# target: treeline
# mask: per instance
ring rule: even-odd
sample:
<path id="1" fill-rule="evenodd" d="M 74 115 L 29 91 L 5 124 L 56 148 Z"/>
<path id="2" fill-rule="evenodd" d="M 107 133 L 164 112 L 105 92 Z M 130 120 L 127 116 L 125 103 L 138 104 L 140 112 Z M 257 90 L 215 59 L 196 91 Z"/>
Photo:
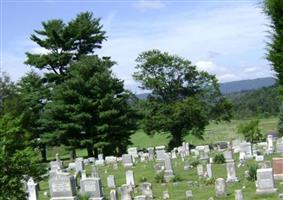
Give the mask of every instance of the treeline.
<path id="1" fill-rule="evenodd" d="M 227 94 L 226 96 L 228 97 L 231 102 L 233 106 L 232 110 L 234 119 L 238 119 L 256 117 L 266 117 L 275 116 L 279 114 L 280 100 L 279 94 L 278 87 L 279 86 L 275 85 L 270 87 L 265 87 L 255 90 L 248 91 L 244 91 L 236 93 Z"/>

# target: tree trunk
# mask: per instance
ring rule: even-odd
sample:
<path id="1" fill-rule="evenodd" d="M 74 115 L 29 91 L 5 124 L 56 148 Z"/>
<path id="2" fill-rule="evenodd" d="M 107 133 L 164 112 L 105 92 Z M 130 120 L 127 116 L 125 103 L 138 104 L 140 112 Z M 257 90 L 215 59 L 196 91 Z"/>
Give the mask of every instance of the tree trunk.
<path id="1" fill-rule="evenodd" d="M 87 147 L 88 157 L 94 157 L 94 153 L 92 145 L 88 145 Z"/>
<path id="2" fill-rule="evenodd" d="M 96 148 L 94 148 L 94 156 L 97 157 L 98 155 L 98 149 Z"/>
<path id="3" fill-rule="evenodd" d="M 182 145 L 182 138 L 183 140 L 182 136 L 181 131 L 173 130 L 175 131 L 171 131 L 172 138 L 171 139 L 169 142 L 169 148 L 172 149 L 176 147 L 178 147 Z"/>
<path id="4" fill-rule="evenodd" d="M 76 156 L 76 152 L 75 148 L 72 148 L 70 151 L 70 158 L 71 160 L 75 160 Z"/>
<path id="5" fill-rule="evenodd" d="M 46 145 L 42 145 L 42 147 L 40 148 L 42 160 L 42 162 L 47 162 L 47 154 L 46 147 L 47 149 Z"/>

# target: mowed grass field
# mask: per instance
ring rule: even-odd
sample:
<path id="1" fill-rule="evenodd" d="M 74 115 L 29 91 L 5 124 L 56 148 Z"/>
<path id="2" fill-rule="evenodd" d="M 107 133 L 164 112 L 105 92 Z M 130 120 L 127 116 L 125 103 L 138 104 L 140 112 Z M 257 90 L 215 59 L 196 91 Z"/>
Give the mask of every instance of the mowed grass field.
<path id="1" fill-rule="evenodd" d="M 152 184 L 155 199 L 162 199 L 162 192 L 168 190 L 170 195 L 170 199 L 175 200 L 181 200 L 185 199 L 185 190 L 192 190 L 194 198 L 192 199 L 203 200 L 207 200 L 211 195 L 215 199 L 214 179 L 208 184 L 197 176 L 196 168 L 186 171 L 183 168 L 185 164 L 178 159 L 174 159 L 173 164 L 174 174 L 182 179 L 176 183 L 172 183 L 172 182 L 164 184 L 156 183 L 155 179 L 154 162 L 144 163 L 139 163 L 132 168 L 135 176 L 135 182 L 137 186 L 145 179 Z M 210 124 L 206 129 L 204 137 L 204 140 L 199 139 L 188 135 L 184 140 L 194 145 L 214 143 L 218 141 L 225 141 L 242 137 L 237 132 L 237 126 L 241 123 L 249 120 L 234 120 L 229 123 L 225 122 L 217 124 Z M 256 161 L 250 161 L 243 167 L 236 169 L 240 181 L 233 184 L 228 184 L 228 196 L 220 199 L 234 200 L 234 190 L 239 189 L 243 189 L 244 198 L 249 200 L 252 199 L 258 199 L 265 200 L 278 199 L 278 195 L 260 196 L 255 195 L 255 183 L 248 181 L 244 178 L 244 171 L 248 169 L 248 165 Z M 153 136 L 149 136 L 141 130 L 139 130 L 132 136 L 131 140 L 133 144 L 130 146 L 135 146 L 140 149 L 160 145 L 166 145 L 170 139 L 168 134 L 158 134 Z M 105 199 L 109 199 L 109 190 L 107 187 L 106 179 L 108 175 L 114 175 L 116 180 L 116 185 L 120 186 L 126 182 L 125 177 L 125 168 L 119 164 L 118 170 L 110 166 L 99 167 L 100 176 L 102 181 Z M 260 127 L 264 133 L 276 131 L 278 118 L 274 118 L 260 119 Z M 61 147 L 53 148 L 48 151 L 48 156 L 50 160 L 54 159 L 56 152 L 59 152 L 62 159 L 64 159 L 64 165 L 67 166 L 69 156 L 68 151 Z M 213 174 L 214 178 L 222 177 L 222 178 L 226 178 L 226 164 L 215 164 L 213 167 Z M 48 191 L 48 180 L 46 179 L 40 182 L 40 200 L 46 200 L 50 198 L 43 195 L 44 191 Z M 86 150 L 82 149 L 77 151 L 77 156 L 87 157 Z M 283 187 L 277 180 L 276 185 L 281 194 L 283 191 Z M 136 196 L 141 193 L 138 189 L 134 191 Z M 238 155 L 234 155 L 235 162 L 237 165 Z M 89 165 L 87 168 L 87 173 L 90 174 L 91 168 Z M 189 185 L 187 181 L 192 181 L 194 185 Z M 271 161 L 271 156 L 266 158 Z"/>

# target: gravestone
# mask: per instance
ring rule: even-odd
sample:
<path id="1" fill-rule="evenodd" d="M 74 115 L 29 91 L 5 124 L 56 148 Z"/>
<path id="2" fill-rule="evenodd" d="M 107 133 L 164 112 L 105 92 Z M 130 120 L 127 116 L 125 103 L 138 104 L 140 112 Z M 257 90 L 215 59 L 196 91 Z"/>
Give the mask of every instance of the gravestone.
<path id="1" fill-rule="evenodd" d="M 118 200 L 118 194 L 116 190 L 115 189 L 111 189 L 110 194 L 110 200 Z"/>
<path id="2" fill-rule="evenodd" d="M 190 143 L 184 142 L 182 144 L 183 151 L 184 151 L 186 156 L 189 156 L 190 153 L 189 144 Z"/>
<path id="3" fill-rule="evenodd" d="M 147 147 L 148 155 L 148 159 L 150 160 L 154 160 L 154 148 L 153 147 L 149 147 L 148 149 Z"/>
<path id="4" fill-rule="evenodd" d="M 121 196 L 121 200 L 132 200 L 132 193 L 131 195 L 132 191 L 132 187 L 129 185 L 125 184 L 121 186 L 120 190 Z"/>
<path id="5" fill-rule="evenodd" d="M 192 190 L 188 190 L 185 192 L 186 198 L 187 199 L 191 200 L 193 197 Z"/>
<path id="6" fill-rule="evenodd" d="M 234 162 L 232 154 L 233 153 L 229 150 L 225 151 L 223 153 L 226 163 L 230 162 Z"/>
<path id="7" fill-rule="evenodd" d="M 61 164 L 57 161 L 51 161 L 49 165 L 50 165 L 50 171 L 54 172 L 59 171 L 61 171 Z"/>
<path id="8" fill-rule="evenodd" d="M 134 158 L 138 158 L 138 154 L 137 147 L 130 147 L 132 148 L 128 148 L 127 153 L 128 151 L 128 154 L 132 156 Z"/>
<path id="9" fill-rule="evenodd" d="M 95 165 L 100 166 L 104 166 L 105 162 L 103 156 L 103 154 L 98 154 L 98 160 L 95 161 Z"/>
<path id="10" fill-rule="evenodd" d="M 242 192 L 242 190 L 235 190 L 235 200 L 244 200 Z"/>
<path id="11" fill-rule="evenodd" d="M 169 154 L 165 154 L 164 157 L 165 169 L 164 174 L 164 178 L 166 182 L 169 182 L 174 176 L 174 172 L 173 174 L 171 159 Z"/>
<path id="12" fill-rule="evenodd" d="M 240 145 L 240 152 L 244 153 L 245 157 L 245 159 L 252 159 L 253 157 L 252 151 L 252 147 L 250 142 L 242 142 Z"/>
<path id="13" fill-rule="evenodd" d="M 280 154 L 283 154 L 283 138 L 281 138 L 277 140 L 276 145 L 276 152 Z"/>
<path id="14" fill-rule="evenodd" d="M 76 192 L 76 188 L 74 176 L 71 175 L 67 173 L 54 173 L 56 174 L 52 174 L 49 179 L 49 188 L 50 192 L 51 200 L 66 200 L 64 199 L 76 200 L 76 196 L 75 198 Z"/>
<path id="15" fill-rule="evenodd" d="M 204 175 L 204 171 L 203 166 L 204 165 L 200 164 L 198 165 L 197 166 L 197 175 L 199 176 L 203 176 Z"/>
<path id="16" fill-rule="evenodd" d="M 84 165 L 83 158 L 76 158 L 75 163 L 76 167 L 75 170 L 76 168 L 76 173 L 79 173 L 83 171 L 84 169 Z"/>
<path id="17" fill-rule="evenodd" d="M 207 169 L 207 175 L 209 179 L 211 179 L 213 175 L 212 174 L 212 164 L 208 164 L 206 165 Z"/>
<path id="18" fill-rule="evenodd" d="M 95 165 L 92 165 L 92 169 L 91 176 L 93 177 L 97 177 L 98 179 L 99 175 L 98 171 Z"/>
<path id="19" fill-rule="evenodd" d="M 163 200 L 167 200 L 170 199 L 170 196 L 168 191 L 163 191 Z"/>
<path id="20" fill-rule="evenodd" d="M 34 182 L 35 181 L 31 178 L 30 178 L 27 183 L 28 195 L 28 200 L 38 200 L 38 184 Z"/>
<path id="21" fill-rule="evenodd" d="M 134 197 L 134 200 L 147 200 L 146 196 L 142 195 L 141 195 Z"/>
<path id="22" fill-rule="evenodd" d="M 113 156 L 106 156 L 105 159 L 105 163 L 108 164 L 116 164 L 117 162 L 117 157 Z"/>
<path id="23" fill-rule="evenodd" d="M 266 169 L 258 169 L 257 172 L 257 179 L 256 184 L 257 188 L 256 190 L 256 194 L 260 194 L 258 195 L 265 194 L 274 193 L 278 190 L 274 187 L 274 181 L 273 177 L 272 168 L 268 168 Z"/>
<path id="24" fill-rule="evenodd" d="M 226 164 L 227 176 L 227 182 L 237 182 L 238 180 L 238 178 L 236 176 L 235 166 L 234 162 L 231 162 Z"/>
<path id="25" fill-rule="evenodd" d="M 164 160 L 164 156 L 166 152 L 165 150 L 165 146 L 158 146 L 156 147 L 155 148 L 156 156 L 156 160 L 159 161 L 163 161 Z"/>
<path id="26" fill-rule="evenodd" d="M 134 187 L 135 186 L 134 175 L 132 170 L 128 170 L 127 172 L 126 170 L 126 185 L 128 185 Z"/>
<path id="27" fill-rule="evenodd" d="M 102 188 L 101 179 L 99 178 L 94 177 L 90 177 L 90 178 L 83 179 L 80 181 L 80 185 L 81 193 L 88 196 L 89 198 L 89 200 L 101 200 L 103 199 Z"/>
<path id="28" fill-rule="evenodd" d="M 147 199 L 152 199 L 153 197 L 152 187 L 151 183 L 145 182 L 143 183 L 141 183 L 141 189 L 142 193 L 146 198 Z"/>
<path id="29" fill-rule="evenodd" d="M 226 197 L 227 195 L 227 188 L 225 180 L 223 178 L 220 178 L 216 179 L 215 185 L 215 189 L 216 197 Z"/>
<path id="30" fill-rule="evenodd" d="M 283 158 L 273 158 L 272 163 L 273 175 L 275 180 L 283 180 Z"/>
<path id="31" fill-rule="evenodd" d="M 274 151 L 273 139 L 273 135 L 268 135 L 267 138 L 267 154 L 272 154 Z"/>
<path id="32" fill-rule="evenodd" d="M 114 175 L 109 175 L 107 178 L 107 184 L 108 188 L 114 189 L 115 187 L 116 189 L 115 179 Z"/>
<path id="33" fill-rule="evenodd" d="M 262 155 L 256 155 L 255 158 L 256 161 L 259 162 L 265 161 L 264 160 L 264 156 Z"/>
<path id="34" fill-rule="evenodd" d="M 124 167 L 132 167 L 133 166 L 133 162 L 132 157 L 130 154 L 123 154 L 122 156 L 122 160 Z"/>

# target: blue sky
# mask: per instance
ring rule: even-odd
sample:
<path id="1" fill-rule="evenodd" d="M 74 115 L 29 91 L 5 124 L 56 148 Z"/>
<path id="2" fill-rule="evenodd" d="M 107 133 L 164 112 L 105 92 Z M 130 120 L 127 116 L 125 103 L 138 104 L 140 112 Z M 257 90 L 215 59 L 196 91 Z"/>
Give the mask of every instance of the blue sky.
<path id="1" fill-rule="evenodd" d="M 177 0 L 173 1 L 157 0 L 125 0 L 121 1 L 73 0 L 54 0 L 50 1 L 28 0 L 2 0 L 1 19 L 1 52 L 2 56 L 1 65 L 2 71 L 7 71 L 13 80 L 17 80 L 32 68 L 23 64 L 25 60 L 25 52 L 45 53 L 44 51 L 30 41 L 29 37 L 33 30 L 41 28 L 41 22 L 51 19 L 60 18 L 67 21 L 75 17 L 81 11 L 92 11 L 96 17 L 100 17 L 107 33 L 108 39 L 103 45 L 102 49 L 97 51 L 101 55 L 110 56 L 118 63 L 113 69 L 114 74 L 125 81 L 125 87 L 139 93 L 137 83 L 132 80 L 135 64 L 135 60 L 139 53 L 155 48 L 179 55 L 192 61 L 199 69 L 204 70 L 216 75 L 220 82 L 224 82 L 251 78 L 266 77 L 274 74 L 265 58 L 269 22 L 262 11 L 261 6 L 258 0 L 234 0 Z"/>

